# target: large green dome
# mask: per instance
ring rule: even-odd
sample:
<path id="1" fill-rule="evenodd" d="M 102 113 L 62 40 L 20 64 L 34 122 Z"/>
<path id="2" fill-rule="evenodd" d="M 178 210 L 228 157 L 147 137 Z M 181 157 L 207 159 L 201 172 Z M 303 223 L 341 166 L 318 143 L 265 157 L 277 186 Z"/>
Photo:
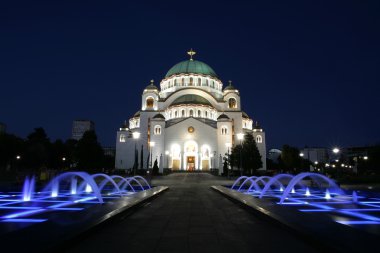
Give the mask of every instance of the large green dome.
<path id="1" fill-rule="evenodd" d="M 214 70 L 208 65 L 200 61 L 190 59 L 190 60 L 183 61 L 173 66 L 167 73 L 165 77 L 166 78 L 176 74 L 184 74 L 182 73 L 191 74 L 189 73 L 207 75 L 218 78 L 218 77 Z"/>

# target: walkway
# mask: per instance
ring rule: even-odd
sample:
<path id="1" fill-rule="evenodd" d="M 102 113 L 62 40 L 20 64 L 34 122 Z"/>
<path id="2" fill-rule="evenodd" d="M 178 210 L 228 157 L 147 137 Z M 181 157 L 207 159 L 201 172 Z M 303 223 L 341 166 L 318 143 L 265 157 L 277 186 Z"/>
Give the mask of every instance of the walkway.
<path id="1" fill-rule="evenodd" d="M 304 243 L 284 229 L 267 221 L 263 220 L 210 189 L 210 185 L 223 184 L 218 177 L 207 174 L 173 174 L 152 183 L 162 185 L 168 185 L 171 189 L 124 219 L 113 222 L 93 233 L 66 251 L 71 253 L 78 252 L 105 252 L 109 253 L 124 252 L 128 253 L 163 252 L 174 252 L 178 253 L 187 252 L 201 253 L 224 252 L 234 253 L 255 252 L 293 252 L 316 252 L 315 249 Z"/>

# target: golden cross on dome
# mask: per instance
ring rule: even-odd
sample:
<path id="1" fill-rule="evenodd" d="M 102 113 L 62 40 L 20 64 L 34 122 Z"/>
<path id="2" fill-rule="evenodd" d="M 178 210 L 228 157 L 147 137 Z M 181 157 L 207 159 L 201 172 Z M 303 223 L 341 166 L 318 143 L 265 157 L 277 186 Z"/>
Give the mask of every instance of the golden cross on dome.
<path id="1" fill-rule="evenodd" d="M 194 55 L 197 53 L 194 51 L 193 50 L 191 47 L 190 51 L 187 52 L 188 55 L 190 55 L 190 60 L 193 60 L 193 55 Z"/>

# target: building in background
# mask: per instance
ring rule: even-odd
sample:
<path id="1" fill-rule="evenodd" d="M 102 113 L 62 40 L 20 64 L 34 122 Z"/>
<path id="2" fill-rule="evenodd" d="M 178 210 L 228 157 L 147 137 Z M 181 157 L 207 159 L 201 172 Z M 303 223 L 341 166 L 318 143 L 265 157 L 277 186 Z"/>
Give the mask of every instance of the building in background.
<path id="1" fill-rule="evenodd" d="M 83 137 L 83 135 L 86 131 L 95 130 L 95 125 L 93 121 L 87 120 L 75 120 L 73 121 L 72 132 L 72 139 L 79 140 Z"/>
<path id="2" fill-rule="evenodd" d="M 240 144 L 245 134 L 252 134 L 256 141 L 258 149 L 261 155 L 263 165 L 262 169 L 266 169 L 266 156 L 265 131 L 242 110 L 239 90 L 230 84 L 223 88 L 223 83 L 211 67 L 203 62 L 191 59 L 195 52 L 191 50 L 188 54 L 191 58 L 175 65 L 169 70 L 164 78 L 160 83 L 160 89 L 154 85 L 153 80 L 143 91 L 140 110 L 129 120 L 129 125 L 124 124 L 117 133 L 116 140 L 116 155 L 115 164 L 117 169 L 129 169 L 139 165 L 139 168 L 151 168 L 156 159 L 161 173 L 165 167 L 175 171 L 189 171 L 198 170 L 207 171 L 211 169 L 217 169 L 221 174 L 223 169 L 223 158 L 235 145 Z"/>
<path id="3" fill-rule="evenodd" d="M 0 134 L 6 133 L 6 125 L 5 124 L 0 122 Z"/>
<path id="4" fill-rule="evenodd" d="M 313 163 L 317 162 L 318 163 L 324 163 L 329 162 L 329 158 L 328 149 L 326 148 L 317 147 L 311 148 L 305 147 L 305 148 L 301 150 L 301 154 L 300 154 L 303 158 L 308 160 Z"/>

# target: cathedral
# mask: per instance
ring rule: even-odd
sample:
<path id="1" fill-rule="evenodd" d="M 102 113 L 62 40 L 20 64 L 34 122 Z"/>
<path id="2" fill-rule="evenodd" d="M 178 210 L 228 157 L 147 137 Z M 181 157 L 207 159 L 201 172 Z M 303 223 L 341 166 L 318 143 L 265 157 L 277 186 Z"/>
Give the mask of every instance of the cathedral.
<path id="1" fill-rule="evenodd" d="M 175 171 L 181 170 L 188 171 L 208 171 L 212 169 L 218 170 L 221 175 L 223 168 L 223 159 L 233 146 L 241 143 L 244 139 L 244 134 L 248 133 L 253 135 L 262 158 L 263 168 L 266 169 L 266 157 L 265 134 L 262 128 L 242 110 L 239 90 L 233 86 L 231 82 L 224 89 L 222 82 L 214 70 L 205 63 L 194 59 L 195 52 L 191 49 L 188 53 L 191 58 L 178 63 L 170 69 L 160 83 L 160 88 L 154 85 L 153 80 L 143 91 L 141 99 L 141 107 L 117 132 L 115 165 L 117 169 L 152 168 L 156 160 L 161 173 L 165 167 Z"/>

